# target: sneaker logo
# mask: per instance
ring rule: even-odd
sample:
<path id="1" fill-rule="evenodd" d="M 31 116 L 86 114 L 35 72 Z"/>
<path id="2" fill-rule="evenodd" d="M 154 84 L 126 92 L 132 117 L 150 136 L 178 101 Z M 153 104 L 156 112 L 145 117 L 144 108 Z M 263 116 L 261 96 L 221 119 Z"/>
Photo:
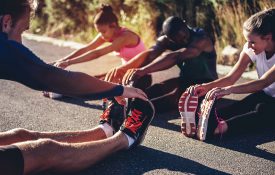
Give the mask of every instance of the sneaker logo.
<path id="1" fill-rule="evenodd" d="M 137 133 L 138 128 L 140 128 L 140 127 L 144 121 L 145 117 L 142 116 L 142 112 L 135 109 L 132 112 L 132 116 L 129 116 L 125 122 L 125 127 L 132 131 L 133 133 Z"/>

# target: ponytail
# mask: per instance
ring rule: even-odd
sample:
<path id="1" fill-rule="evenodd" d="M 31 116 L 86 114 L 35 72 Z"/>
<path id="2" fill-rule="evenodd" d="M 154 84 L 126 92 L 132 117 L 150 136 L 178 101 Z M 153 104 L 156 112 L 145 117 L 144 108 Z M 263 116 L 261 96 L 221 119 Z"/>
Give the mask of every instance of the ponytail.
<path id="1" fill-rule="evenodd" d="M 104 3 L 100 9 L 99 13 L 97 13 L 94 19 L 94 24 L 109 24 L 114 23 L 118 24 L 118 20 L 117 16 L 113 13 L 113 10 L 111 6 L 110 5 L 106 5 Z"/>

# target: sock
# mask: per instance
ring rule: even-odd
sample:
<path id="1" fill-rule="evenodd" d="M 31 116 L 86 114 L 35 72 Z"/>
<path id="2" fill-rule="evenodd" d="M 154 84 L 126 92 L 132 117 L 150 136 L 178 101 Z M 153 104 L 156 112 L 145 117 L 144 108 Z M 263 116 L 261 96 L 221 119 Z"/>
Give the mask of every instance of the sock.
<path id="1" fill-rule="evenodd" d="M 129 147 L 136 141 L 131 137 L 127 135 L 127 134 L 123 132 L 127 138 L 128 142 L 128 147 Z"/>
<path id="2" fill-rule="evenodd" d="M 100 124 L 99 126 L 104 132 L 107 138 L 113 136 L 114 130 L 113 129 L 109 124 L 105 123 L 104 124 Z"/>

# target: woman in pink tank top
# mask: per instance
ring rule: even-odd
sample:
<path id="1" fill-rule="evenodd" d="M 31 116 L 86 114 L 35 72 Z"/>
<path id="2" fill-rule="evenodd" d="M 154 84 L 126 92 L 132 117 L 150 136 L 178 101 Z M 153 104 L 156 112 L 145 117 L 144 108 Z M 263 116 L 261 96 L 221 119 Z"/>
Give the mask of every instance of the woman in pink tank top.
<path id="1" fill-rule="evenodd" d="M 94 24 L 96 29 L 99 34 L 95 37 L 96 38 L 84 47 L 75 51 L 69 55 L 53 63 L 54 65 L 63 69 L 73 64 L 75 64 L 90 61 L 98 58 L 111 52 L 115 52 L 116 55 L 121 58 L 123 65 L 127 62 L 132 58 L 146 49 L 144 44 L 138 35 L 128 29 L 122 27 L 118 24 L 118 20 L 116 16 L 113 12 L 112 7 L 108 5 L 102 5 L 99 13 L 95 16 L 94 20 Z M 106 75 L 104 74 L 96 76 L 99 78 L 103 78 Z M 105 45 L 107 46 L 100 47 L 106 42 L 111 44 Z"/>

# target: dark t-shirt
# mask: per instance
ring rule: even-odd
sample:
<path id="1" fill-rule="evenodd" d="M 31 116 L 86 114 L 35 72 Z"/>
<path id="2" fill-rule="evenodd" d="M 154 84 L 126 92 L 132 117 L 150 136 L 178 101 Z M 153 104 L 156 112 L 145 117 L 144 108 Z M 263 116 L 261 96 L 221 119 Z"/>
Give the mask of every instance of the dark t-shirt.
<path id="1" fill-rule="evenodd" d="M 61 69 L 55 67 L 47 64 L 40 59 L 24 46 L 16 41 L 8 40 L 7 33 L 0 32 L 0 79 L 4 79 L 19 82 L 33 89 L 51 91 L 71 96 L 75 96 L 92 99 L 99 99 L 103 97 L 120 96 L 123 92 L 123 87 L 119 85 L 108 91 L 102 92 L 97 89 L 97 85 L 91 86 L 91 82 L 98 81 L 97 79 L 86 74 L 78 72 L 74 72 Z M 100 93 L 93 93 L 98 92 Z"/>
<path id="2" fill-rule="evenodd" d="M 180 62 L 177 64 L 180 69 L 181 70 L 180 75 L 183 79 L 204 80 L 214 80 L 218 78 L 218 76 L 216 70 L 216 59 L 217 55 L 215 50 L 211 51 L 213 52 L 202 52 L 199 56 Z M 174 42 L 168 39 L 166 35 L 162 35 L 157 39 L 157 43 L 152 47 L 153 50 L 157 52 L 163 52 L 166 50 L 176 51 L 183 48 L 187 48 L 189 46 L 187 45 L 181 45 Z M 195 37 L 197 38 L 202 37 L 204 37 L 206 34 L 203 29 L 190 29 L 190 34 L 191 39 Z"/>

